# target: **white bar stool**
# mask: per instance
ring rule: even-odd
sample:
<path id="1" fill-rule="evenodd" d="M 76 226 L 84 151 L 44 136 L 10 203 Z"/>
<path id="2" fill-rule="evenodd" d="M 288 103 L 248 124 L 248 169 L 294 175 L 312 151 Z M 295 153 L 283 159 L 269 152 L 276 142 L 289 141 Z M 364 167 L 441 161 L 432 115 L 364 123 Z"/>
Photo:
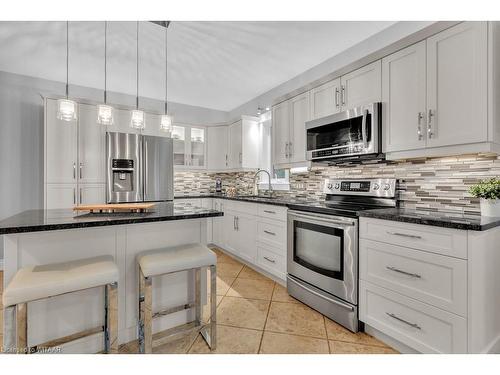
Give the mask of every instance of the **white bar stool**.
<path id="1" fill-rule="evenodd" d="M 118 296 L 117 291 L 118 269 L 111 256 L 100 256 L 96 257 L 63 263 L 42 265 L 22 268 L 18 270 L 3 293 L 3 305 L 5 305 L 7 333 L 10 343 L 16 348 L 5 348 L 8 352 L 27 353 L 34 353 L 100 332 L 104 332 L 104 349 L 106 353 L 118 353 L 117 333 L 118 329 Z M 27 303 L 96 287 L 104 287 L 105 297 L 104 325 L 32 347 L 28 347 Z"/>
<path id="2" fill-rule="evenodd" d="M 152 327 L 153 318 L 166 315 L 195 307 L 195 315 L 194 326 L 187 329 L 188 324 L 173 328 L 171 334 L 162 338 L 162 342 L 187 331 L 196 330 L 202 334 L 205 340 L 213 351 L 216 347 L 216 265 L 217 259 L 216 254 L 207 247 L 200 244 L 196 243 L 154 250 L 143 253 L 138 256 L 137 261 L 139 268 L 139 330 L 138 335 L 140 353 L 152 353 L 153 346 Z M 195 270 L 195 300 L 189 303 L 158 312 L 152 313 L 152 277 L 175 273 L 188 270 Z M 202 324 L 201 285 L 201 270 L 205 267 L 210 267 L 211 279 L 210 295 L 211 315 L 210 324 Z M 210 329 L 208 334 L 208 325 Z"/>

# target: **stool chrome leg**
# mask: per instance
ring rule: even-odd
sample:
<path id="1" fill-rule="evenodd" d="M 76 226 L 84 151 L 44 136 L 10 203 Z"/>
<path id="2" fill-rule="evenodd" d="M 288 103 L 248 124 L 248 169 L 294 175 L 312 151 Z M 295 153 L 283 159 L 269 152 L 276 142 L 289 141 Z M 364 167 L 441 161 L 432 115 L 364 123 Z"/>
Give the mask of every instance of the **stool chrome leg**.
<path id="1" fill-rule="evenodd" d="M 118 354 L 118 340 L 117 336 L 118 328 L 118 302 L 117 283 L 105 285 L 105 312 L 104 335 L 104 342 L 105 352 L 107 353 Z"/>
<path id="2" fill-rule="evenodd" d="M 211 350 L 216 350 L 216 310 L 217 306 L 216 289 L 216 265 L 212 265 L 210 268 L 211 279 L 210 296 L 211 301 L 210 302 L 211 307 L 210 334 L 210 346 Z"/>
<path id="3" fill-rule="evenodd" d="M 201 301 L 201 270 L 202 269 L 198 268 L 195 271 L 195 325 L 198 326 L 201 324 L 201 314 L 202 310 Z"/>
<path id="4" fill-rule="evenodd" d="M 3 347 L 5 352 L 9 353 L 13 353 L 13 351 L 16 347 L 16 306 L 9 306 L 4 308 L 4 326 Z"/>
<path id="5" fill-rule="evenodd" d="M 140 270 L 139 281 L 140 279 L 139 294 L 139 349 L 140 353 L 152 354 L 152 277 L 145 277 Z"/>
<path id="6" fill-rule="evenodd" d="M 29 354 L 29 349 L 27 343 L 27 303 L 21 303 L 16 306 L 16 324 L 17 340 L 16 344 L 18 352 Z"/>

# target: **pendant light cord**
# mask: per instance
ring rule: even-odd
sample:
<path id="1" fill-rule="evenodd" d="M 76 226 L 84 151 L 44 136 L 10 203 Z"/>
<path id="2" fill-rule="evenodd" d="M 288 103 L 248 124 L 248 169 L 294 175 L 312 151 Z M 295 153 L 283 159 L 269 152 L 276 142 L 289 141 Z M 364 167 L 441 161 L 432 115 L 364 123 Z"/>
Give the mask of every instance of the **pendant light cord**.
<path id="1" fill-rule="evenodd" d="M 108 103 L 107 102 L 107 21 L 105 21 L 104 28 L 105 28 L 104 33 L 105 38 L 104 39 L 104 50 L 105 54 L 104 67 L 104 104 Z"/>
<path id="2" fill-rule="evenodd" d="M 139 109 L 139 21 L 137 21 L 136 24 L 136 90 L 137 94 L 136 99 L 136 109 Z"/>
<path id="3" fill-rule="evenodd" d="M 66 68 L 66 89 L 65 87 L 66 95 L 66 99 L 68 99 L 69 95 L 69 21 L 66 21 Z"/>
<path id="4" fill-rule="evenodd" d="M 168 113 L 168 29 L 170 22 L 171 21 L 165 21 L 165 58 L 166 56 L 165 65 L 165 115 L 169 114 Z"/>

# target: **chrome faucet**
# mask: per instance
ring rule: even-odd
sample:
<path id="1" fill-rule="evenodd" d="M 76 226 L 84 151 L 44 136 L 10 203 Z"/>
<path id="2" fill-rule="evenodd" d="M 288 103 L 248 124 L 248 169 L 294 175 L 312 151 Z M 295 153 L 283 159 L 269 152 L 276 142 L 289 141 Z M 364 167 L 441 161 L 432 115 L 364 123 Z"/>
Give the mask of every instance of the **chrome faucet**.
<path id="1" fill-rule="evenodd" d="M 256 191 L 258 196 L 259 194 L 258 186 L 256 184 L 256 180 L 259 174 L 259 173 L 264 172 L 268 175 L 269 178 L 268 183 L 268 189 L 267 191 L 271 197 L 273 193 L 271 181 L 271 176 L 269 172 L 263 169 L 259 169 L 255 174 L 253 184 L 254 182 L 254 189 L 256 186 Z"/>

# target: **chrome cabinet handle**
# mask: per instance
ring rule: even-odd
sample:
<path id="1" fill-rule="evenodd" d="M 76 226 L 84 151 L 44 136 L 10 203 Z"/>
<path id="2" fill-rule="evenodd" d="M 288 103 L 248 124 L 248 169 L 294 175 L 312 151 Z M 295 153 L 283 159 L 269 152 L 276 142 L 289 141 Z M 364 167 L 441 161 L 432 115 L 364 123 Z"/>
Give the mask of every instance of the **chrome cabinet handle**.
<path id="1" fill-rule="evenodd" d="M 337 86 L 335 89 L 335 105 L 338 109 L 339 105 L 339 96 L 340 92 Z"/>
<path id="2" fill-rule="evenodd" d="M 386 266 L 386 270 L 387 269 L 394 272 L 402 274 L 416 278 L 421 278 L 421 275 L 414 273 L 412 273 L 404 271 L 392 266 Z"/>
<path id="3" fill-rule="evenodd" d="M 275 236 L 276 234 L 273 232 L 269 232 L 271 231 L 264 230 L 264 233 Z"/>
<path id="4" fill-rule="evenodd" d="M 228 156 L 229 155 L 225 154 L 225 162 L 226 168 L 228 165 Z"/>
<path id="5" fill-rule="evenodd" d="M 76 204 L 76 190 L 77 189 L 73 188 L 73 204 Z"/>
<path id="6" fill-rule="evenodd" d="M 288 156 L 289 158 L 293 156 L 293 143 L 291 142 L 289 142 L 289 154 Z"/>
<path id="7" fill-rule="evenodd" d="M 276 261 L 265 256 L 263 258 L 268 261 L 272 263 L 276 263 Z"/>
<path id="8" fill-rule="evenodd" d="M 240 152 L 239 155 L 239 163 L 241 166 L 242 162 L 242 152 Z"/>
<path id="9" fill-rule="evenodd" d="M 418 112 L 418 123 L 417 130 L 418 140 L 422 140 L 423 138 L 421 126 L 421 122 L 424 116 L 422 112 Z"/>
<path id="10" fill-rule="evenodd" d="M 82 171 L 83 167 L 83 163 L 79 163 L 79 178 L 82 179 L 83 177 Z"/>
<path id="11" fill-rule="evenodd" d="M 409 322 L 403 319 L 392 313 L 386 312 L 387 315 L 392 318 L 403 323 L 419 330 L 421 330 L 421 328 L 418 324 Z"/>
<path id="12" fill-rule="evenodd" d="M 79 199 L 81 205 L 83 203 L 82 192 L 82 190 L 84 189 L 80 188 L 79 193 Z"/>
<path id="13" fill-rule="evenodd" d="M 393 232 L 387 231 L 388 234 L 392 235 L 405 237 L 409 238 L 418 239 L 422 239 L 422 237 L 417 235 L 405 234 L 406 233 Z"/>
<path id="14" fill-rule="evenodd" d="M 289 156 L 289 144 L 287 141 L 285 144 L 285 158 L 288 158 Z"/>
<path id="15" fill-rule="evenodd" d="M 434 134 L 432 128 L 432 119 L 434 115 L 433 111 L 430 108 L 428 111 L 428 129 L 427 127 L 428 138 L 432 138 Z"/>
<path id="16" fill-rule="evenodd" d="M 76 164 L 74 161 L 73 166 L 73 179 L 76 179 Z"/>
<path id="17" fill-rule="evenodd" d="M 239 217 L 236 217 L 236 228 L 238 232 L 239 230 Z"/>
<path id="18" fill-rule="evenodd" d="M 265 213 L 273 214 L 277 214 L 276 213 L 275 211 L 264 210 Z"/>
<path id="19" fill-rule="evenodd" d="M 342 105 L 345 105 L 345 87 L 343 84 L 341 87 L 342 101 Z"/>
<path id="20" fill-rule="evenodd" d="M 236 230 L 236 217 L 237 216 L 233 217 L 233 230 Z"/>

